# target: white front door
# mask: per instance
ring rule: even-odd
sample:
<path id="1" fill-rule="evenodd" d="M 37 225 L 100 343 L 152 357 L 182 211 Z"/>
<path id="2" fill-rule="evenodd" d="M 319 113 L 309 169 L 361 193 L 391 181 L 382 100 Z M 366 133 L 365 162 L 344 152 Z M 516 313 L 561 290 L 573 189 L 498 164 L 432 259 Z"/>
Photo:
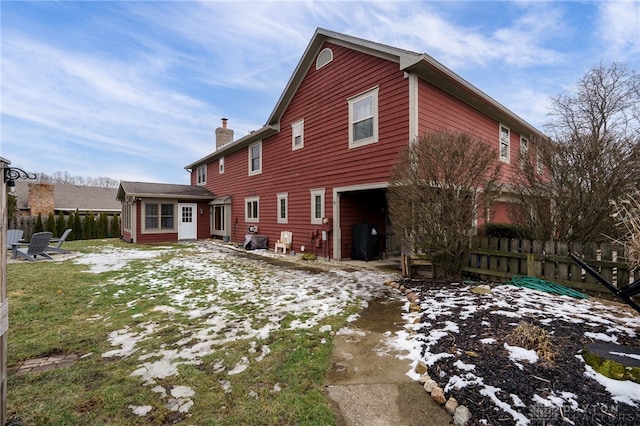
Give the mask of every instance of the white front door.
<path id="1" fill-rule="evenodd" d="M 178 240 L 186 240 L 197 239 L 197 217 L 196 213 L 197 209 L 197 204 L 185 204 L 179 203 L 178 206 L 179 215 L 178 226 Z"/>

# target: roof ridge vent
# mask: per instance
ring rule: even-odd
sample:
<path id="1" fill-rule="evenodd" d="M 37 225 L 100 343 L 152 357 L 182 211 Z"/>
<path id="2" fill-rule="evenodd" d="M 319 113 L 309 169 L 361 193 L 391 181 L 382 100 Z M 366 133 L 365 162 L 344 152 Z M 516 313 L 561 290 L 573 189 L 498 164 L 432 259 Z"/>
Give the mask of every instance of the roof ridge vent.
<path id="1" fill-rule="evenodd" d="M 316 61 L 316 70 L 320 69 L 321 68 L 331 62 L 332 62 L 333 58 L 333 53 L 331 49 L 329 48 L 324 48 L 318 55 Z"/>

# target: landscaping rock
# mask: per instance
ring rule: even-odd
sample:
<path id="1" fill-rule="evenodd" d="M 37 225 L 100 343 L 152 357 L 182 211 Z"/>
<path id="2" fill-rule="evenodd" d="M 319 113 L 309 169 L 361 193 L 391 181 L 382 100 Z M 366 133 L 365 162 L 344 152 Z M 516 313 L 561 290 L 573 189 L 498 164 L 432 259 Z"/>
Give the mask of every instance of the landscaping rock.
<path id="1" fill-rule="evenodd" d="M 455 411 L 458 406 L 457 400 L 455 398 L 451 397 L 446 401 L 445 406 L 445 408 L 449 414 L 454 415 Z"/>
<path id="2" fill-rule="evenodd" d="M 446 400 L 446 398 L 442 389 L 438 386 L 437 386 L 433 388 L 431 392 L 431 396 L 433 400 L 440 404 L 445 404 Z"/>
<path id="3" fill-rule="evenodd" d="M 454 426 L 463 426 L 467 424 L 471 418 L 471 414 L 467 407 L 463 405 L 457 407 L 453 416 L 453 422 Z"/>
<path id="4" fill-rule="evenodd" d="M 418 362 L 414 369 L 416 373 L 422 375 L 426 373 L 428 369 L 427 365 L 422 361 L 418 361 Z"/>
<path id="5" fill-rule="evenodd" d="M 488 285 L 482 284 L 484 285 L 479 285 L 471 289 L 470 291 L 475 294 L 487 294 L 491 293 L 491 287 Z"/>
<path id="6" fill-rule="evenodd" d="M 431 376 L 430 378 L 429 374 L 423 374 L 418 380 L 418 382 L 424 385 L 428 380 L 431 380 Z"/>
<path id="7" fill-rule="evenodd" d="M 437 384 L 434 380 L 430 379 L 428 380 L 426 380 L 423 387 L 427 393 L 431 393 L 436 386 L 437 388 Z"/>

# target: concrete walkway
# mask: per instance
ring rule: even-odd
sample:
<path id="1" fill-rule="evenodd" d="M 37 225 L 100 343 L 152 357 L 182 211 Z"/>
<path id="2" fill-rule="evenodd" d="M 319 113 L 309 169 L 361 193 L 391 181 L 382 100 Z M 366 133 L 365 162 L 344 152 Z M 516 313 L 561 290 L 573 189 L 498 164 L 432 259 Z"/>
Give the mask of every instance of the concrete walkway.
<path id="1" fill-rule="evenodd" d="M 340 333 L 335 337 L 330 369 L 326 384 L 326 391 L 333 404 L 338 426 L 431 426 L 450 425 L 452 419 L 445 409 L 434 401 L 418 382 L 414 381 L 406 375 L 410 367 L 408 360 L 401 360 L 396 357 L 396 353 L 384 343 L 385 332 L 398 330 L 403 326 L 400 301 L 376 300 L 371 302 L 352 325 L 348 333 Z"/>

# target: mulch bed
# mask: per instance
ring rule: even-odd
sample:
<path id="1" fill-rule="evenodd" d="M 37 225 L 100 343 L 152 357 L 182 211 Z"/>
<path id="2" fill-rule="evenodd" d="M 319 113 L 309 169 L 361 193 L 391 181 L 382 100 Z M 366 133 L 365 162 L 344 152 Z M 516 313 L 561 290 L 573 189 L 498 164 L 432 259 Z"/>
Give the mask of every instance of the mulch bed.
<path id="1" fill-rule="evenodd" d="M 495 395 L 527 418 L 531 425 L 539 424 L 612 425 L 640 425 L 640 410 L 625 403 L 613 401 L 611 394 L 598 382 L 586 376 L 584 362 L 579 355 L 584 347 L 594 341 L 585 336 L 585 332 L 606 333 L 606 326 L 589 321 L 574 322 L 552 315 L 546 315 L 542 307 L 538 313 L 529 312 L 522 318 L 489 312 L 485 309 L 480 309 L 469 315 L 469 304 L 474 303 L 479 307 L 491 302 L 492 295 L 474 295 L 469 292 L 463 303 L 448 306 L 450 313 L 429 318 L 429 310 L 424 308 L 432 301 L 436 307 L 440 303 L 446 303 L 448 295 L 444 291 L 460 286 L 462 291 L 481 283 L 468 285 L 428 280 L 404 279 L 401 283 L 419 296 L 423 307 L 422 322 L 430 325 L 419 331 L 427 336 L 430 330 L 444 329 L 451 322 L 457 323 L 459 331 L 449 333 L 435 342 L 425 340 L 422 355 L 448 353 L 455 356 L 439 359 L 429 367 L 429 374 L 443 389 L 453 376 L 465 377 L 468 371 L 461 371 L 459 361 L 476 367 L 471 371 L 473 375 L 482 378 L 483 384 L 470 384 L 458 389 L 452 386 L 444 391 L 448 397 L 452 396 L 472 412 L 471 425 L 514 425 L 518 423 L 513 416 L 497 406 L 494 400 L 479 392 L 488 385 L 498 388 Z M 536 363 L 520 362 L 521 370 L 509 357 L 509 353 L 504 347 L 505 337 L 511 333 L 521 320 L 551 332 L 555 358 L 552 362 L 546 362 L 541 359 Z M 546 399 L 561 395 L 567 396 L 566 392 L 572 392 L 575 396 L 568 398 L 578 403 L 560 402 L 556 408 L 535 402 L 534 394 Z M 640 348 L 640 337 L 617 334 L 617 343 Z M 518 312 L 518 308 L 515 304 L 503 303 L 498 310 Z M 494 338 L 498 343 L 488 345 L 479 341 L 485 338 Z"/>

